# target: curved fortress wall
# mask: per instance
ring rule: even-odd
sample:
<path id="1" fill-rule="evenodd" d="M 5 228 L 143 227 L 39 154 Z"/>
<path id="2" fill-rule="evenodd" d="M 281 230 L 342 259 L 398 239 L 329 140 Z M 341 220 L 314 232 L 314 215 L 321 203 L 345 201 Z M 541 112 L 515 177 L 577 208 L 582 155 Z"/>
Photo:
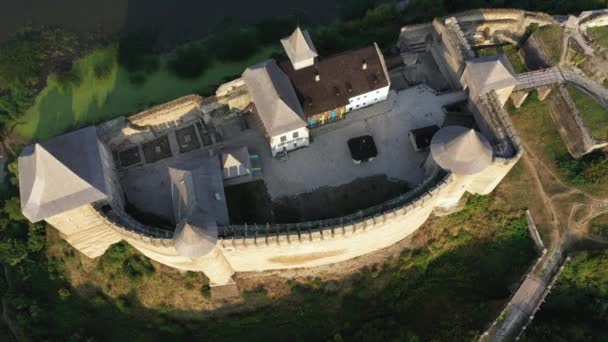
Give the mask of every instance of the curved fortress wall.
<path id="1" fill-rule="evenodd" d="M 492 136 L 493 159 L 482 172 L 470 175 L 456 174 L 435 169 L 430 172 L 424 189 L 415 189 L 416 197 L 396 207 L 351 223 L 314 230 L 307 230 L 307 223 L 302 223 L 301 228 L 281 233 L 268 232 L 235 237 L 220 237 L 210 254 L 193 259 L 179 255 L 174 246 L 172 232 L 147 227 L 135 221 L 124 212 L 120 187 L 116 179 L 116 170 L 108 150 L 101 141 L 107 186 L 110 190 L 106 199 L 80 206 L 46 218 L 47 222 L 57 228 L 63 237 L 79 251 L 91 258 L 100 257 L 111 244 L 124 240 L 153 260 L 178 269 L 204 272 L 214 285 L 229 284 L 235 272 L 244 272 L 319 266 L 343 261 L 382 249 L 395 243 L 410 235 L 424 223 L 433 212 L 443 212 L 456 208 L 464 193 L 488 194 L 496 187 L 522 155 L 519 140 L 503 108 L 497 92 L 493 90 L 487 93 L 470 92 L 469 107 L 485 125 L 484 135 Z M 456 15 L 446 32 L 445 22 L 435 20 L 432 25 L 435 36 L 429 40 L 430 25 L 419 26 L 412 30 L 421 34 L 412 40 L 417 43 L 433 44 L 435 58 L 447 61 L 439 66 L 448 68 L 456 87 L 460 87 L 460 81 L 466 62 L 471 56 L 465 39 L 467 22 L 490 20 L 509 20 L 523 24 L 535 21 L 546 23 L 552 21 L 544 15 L 514 10 L 480 10 Z M 145 135 L 149 131 L 140 126 L 158 127 L 173 120 L 183 120 L 181 114 L 160 115 L 173 113 L 171 108 L 159 107 L 128 119 L 123 118 L 99 127 L 99 136 L 105 136 L 108 130 L 119 129 L 124 135 L 137 134 Z M 187 116 L 200 114 L 201 101 L 197 96 L 174 104 L 187 107 Z M 121 137 L 107 142 L 114 147 L 121 146 Z M 465 32 L 459 27 L 459 21 L 465 21 Z M 192 102 L 197 102 L 193 111 L 189 107 Z M 443 172 L 444 177 L 437 177 L 437 172 Z"/>

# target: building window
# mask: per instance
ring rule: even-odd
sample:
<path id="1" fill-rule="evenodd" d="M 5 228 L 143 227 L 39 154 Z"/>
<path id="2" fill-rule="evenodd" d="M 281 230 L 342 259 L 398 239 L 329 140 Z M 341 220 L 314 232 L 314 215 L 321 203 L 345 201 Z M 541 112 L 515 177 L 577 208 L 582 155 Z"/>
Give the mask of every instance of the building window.
<path id="1" fill-rule="evenodd" d="M 287 137 L 285 136 L 281 136 L 280 140 L 282 144 L 283 143 L 287 141 Z"/>
<path id="2" fill-rule="evenodd" d="M 299 132 L 294 132 L 293 135 L 293 139 L 297 139 L 299 136 Z"/>

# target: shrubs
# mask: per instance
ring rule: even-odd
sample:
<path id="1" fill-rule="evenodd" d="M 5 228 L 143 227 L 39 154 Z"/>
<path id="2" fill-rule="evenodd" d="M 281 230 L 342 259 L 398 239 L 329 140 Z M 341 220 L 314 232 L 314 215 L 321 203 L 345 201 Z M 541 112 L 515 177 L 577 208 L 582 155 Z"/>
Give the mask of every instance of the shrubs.
<path id="1" fill-rule="evenodd" d="M 178 76 L 184 78 L 196 78 L 203 74 L 211 62 L 209 54 L 203 47 L 194 45 L 183 47 L 178 49 L 175 54 L 170 60 L 168 64 L 169 68 Z"/>
<path id="2" fill-rule="evenodd" d="M 246 28 L 231 28 L 220 34 L 214 39 L 211 45 L 212 49 L 215 53 L 216 57 L 221 60 L 238 61 L 250 56 L 258 49 L 258 42 L 256 33 L 254 30 Z"/>
<path id="3" fill-rule="evenodd" d="M 466 204 L 463 209 L 453 214 L 449 215 L 449 219 L 454 222 L 455 221 L 466 221 L 470 219 L 474 215 L 478 214 L 487 210 L 489 206 L 490 202 L 490 196 L 475 195 L 471 195 L 466 199 Z"/>
<path id="4" fill-rule="evenodd" d="M 116 266 L 120 264 L 126 257 L 127 255 L 133 252 L 133 248 L 124 241 L 120 241 L 120 242 L 113 245 L 109 248 L 101 258 L 101 262 Z"/>
<path id="5" fill-rule="evenodd" d="M 102 257 L 98 266 L 98 271 L 106 271 L 106 266 L 110 266 L 110 269 L 106 272 L 110 272 L 114 269 L 119 268 L 122 273 L 130 280 L 136 282 L 140 281 L 146 276 L 154 274 L 155 270 L 149 259 L 139 253 L 125 241 L 122 241 L 111 246 Z M 110 275 L 110 279 L 114 276 Z"/>
<path id="6" fill-rule="evenodd" d="M 156 71 L 159 67 L 159 54 L 155 51 L 155 47 L 157 40 L 158 33 L 156 31 L 140 31 L 131 33 L 124 36 L 120 39 L 119 43 L 118 62 L 131 72 L 141 72 L 148 73 Z"/>
<path id="7" fill-rule="evenodd" d="M 114 65 L 113 59 L 105 58 L 96 63 L 93 68 L 93 71 L 96 79 L 99 80 L 107 79 L 112 72 Z"/>
<path id="8" fill-rule="evenodd" d="M 122 267 L 125 274 L 130 280 L 135 281 L 140 281 L 143 277 L 151 275 L 155 272 L 154 268 L 149 259 L 141 255 L 133 255 L 124 260 Z"/>
<path id="9" fill-rule="evenodd" d="M 608 158 L 606 158 L 606 154 L 600 151 L 597 151 L 581 157 L 577 159 L 573 159 L 568 155 L 563 156 L 557 160 L 557 166 L 560 172 L 566 179 L 569 183 L 576 185 L 583 185 L 598 184 L 602 183 L 608 179 Z"/>
<path id="10" fill-rule="evenodd" d="M 606 238 L 608 238 L 608 215 L 604 214 L 591 220 L 590 225 L 590 229 L 592 233 L 600 236 Z"/>

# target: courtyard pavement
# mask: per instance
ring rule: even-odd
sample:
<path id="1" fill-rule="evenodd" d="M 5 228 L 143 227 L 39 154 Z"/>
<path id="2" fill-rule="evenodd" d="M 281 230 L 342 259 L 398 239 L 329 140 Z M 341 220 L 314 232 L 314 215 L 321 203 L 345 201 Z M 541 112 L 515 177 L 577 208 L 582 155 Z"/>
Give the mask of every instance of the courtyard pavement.
<path id="1" fill-rule="evenodd" d="M 421 182 L 424 176 L 421 167 L 429 152 L 415 152 L 408 138 L 409 130 L 430 125 L 442 125 L 445 119 L 444 106 L 466 100 L 466 94 L 462 92 L 453 92 L 437 95 L 426 86 L 417 86 L 396 92 L 391 91 L 386 101 L 348 114 L 346 119 L 311 130 L 311 146 L 288 153 L 287 160 L 279 160 L 272 157 L 269 146 L 260 129 L 250 120 L 250 128 L 233 135 L 224 137 L 224 141 L 210 146 L 212 148 L 234 145 L 246 145 L 251 155 L 256 154 L 260 157 L 264 181 L 272 199 L 310 192 L 322 187 L 343 185 L 360 178 L 384 174 L 390 178 L 408 182 L 412 187 Z M 121 170 L 121 182 L 130 202 L 142 211 L 152 213 L 172 221 L 171 192 L 167 166 L 178 160 L 196 158 L 203 153 L 207 153 L 205 149 L 198 149 L 182 154 L 176 154 L 172 157 L 155 163 Z M 373 137 L 378 150 L 378 156 L 371 162 L 355 165 L 352 160 L 346 142 L 351 138 L 369 134 Z"/>

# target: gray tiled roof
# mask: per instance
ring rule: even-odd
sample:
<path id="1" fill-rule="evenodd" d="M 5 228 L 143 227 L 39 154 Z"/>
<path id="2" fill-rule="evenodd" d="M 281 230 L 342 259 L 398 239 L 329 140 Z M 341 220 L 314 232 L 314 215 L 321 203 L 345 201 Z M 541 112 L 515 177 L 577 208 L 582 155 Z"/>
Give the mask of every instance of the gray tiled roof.
<path id="1" fill-rule="evenodd" d="M 248 89 L 255 106 L 266 131 L 270 136 L 276 136 L 306 126 L 306 123 L 303 118 L 303 111 L 293 87 L 287 75 L 279 68 L 274 60 L 269 60 L 250 67 L 246 69 L 242 76 Z"/>
<path id="2" fill-rule="evenodd" d="M 100 143 L 98 139 L 95 127 L 92 126 L 65 134 L 44 142 L 27 146 L 19 157 L 19 184 L 20 188 L 22 212 L 33 223 L 72 209 L 107 198 L 108 190 L 106 188 Z"/>
<path id="3" fill-rule="evenodd" d="M 281 43 L 283 46 L 285 51 L 292 63 L 296 63 L 300 61 L 305 60 L 312 58 L 319 56 L 318 55 L 311 38 L 307 31 L 302 31 L 298 26 L 292 34 L 288 37 L 281 39 Z"/>
<path id="4" fill-rule="evenodd" d="M 462 174 L 466 175 L 478 173 L 483 170 L 491 163 L 493 155 L 492 149 L 489 143 L 485 137 L 475 130 L 459 126 L 447 126 L 442 128 L 433 136 L 430 147 L 432 156 L 436 163 L 441 167 L 456 174 Z"/>
<path id="5" fill-rule="evenodd" d="M 223 186 L 222 170 L 218 156 L 210 152 L 209 156 L 182 161 L 169 166 L 169 174 L 171 179 L 174 215 L 177 226 L 173 238 L 175 246 L 180 254 L 192 258 L 196 258 L 207 254 L 214 248 L 217 240 L 217 225 L 228 225 L 228 213 Z"/>
<path id="6" fill-rule="evenodd" d="M 466 68 L 463 74 L 463 78 L 467 81 L 469 87 L 474 87 L 479 95 L 482 95 L 497 90 L 517 85 L 517 79 L 510 63 L 504 54 L 499 55 L 484 57 L 466 61 Z"/>

